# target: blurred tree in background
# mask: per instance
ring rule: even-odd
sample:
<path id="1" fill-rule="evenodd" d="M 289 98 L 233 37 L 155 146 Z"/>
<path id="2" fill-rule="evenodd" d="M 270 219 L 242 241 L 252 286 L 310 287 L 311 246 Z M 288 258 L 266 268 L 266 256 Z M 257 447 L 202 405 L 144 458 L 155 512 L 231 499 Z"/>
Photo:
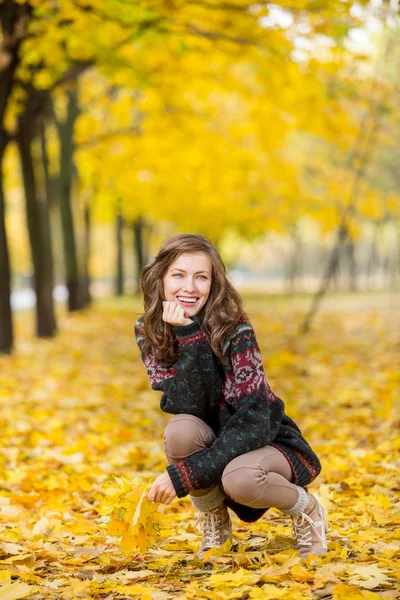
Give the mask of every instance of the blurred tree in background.
<path id="1" fill-rule="evenodd" d="M 393 288 L 398 285 L 400 256 L 398 173 L 398 70 L 400 58 L 397 11 L 387 3 L 327 1 L 322 6 L 309 0 L 263 4 L 241 1 L 150 1 L 133 4 L 118 0 L 0 1 L 1 40 L 0 82 L 0 352 L 12 351 L 11 282 L 33 270 L 38 335 L 48 337 L 57 331 L 53 292 L 56 280 L 66 283 L 69 311 L 81 309 L 91 301 L 90 279 L 109 276 L 114 271 L 116 294 L 124 293 L 124 265 L 129 264 L 137 284 L 140 268 L 163 238 L 178 231 L 199 232 L 211 238 L 232 267 L 249 259 L 265 268 L 266 243 L 277 242 L 275 257 L 284 257 L 283 274 L 293 291 L 302 276 L 320 277 L 321 281 L 307 324 L 332 279 L 338 285 L 342 276 L 350 288 L 356 289 L 361 275 L 370 281 L 384 272 Z M 123 252 L 130 243 L 132 257 L 128 262 Z M 21 205 L 25 207 L 26 219 L 21 220 Z"/>

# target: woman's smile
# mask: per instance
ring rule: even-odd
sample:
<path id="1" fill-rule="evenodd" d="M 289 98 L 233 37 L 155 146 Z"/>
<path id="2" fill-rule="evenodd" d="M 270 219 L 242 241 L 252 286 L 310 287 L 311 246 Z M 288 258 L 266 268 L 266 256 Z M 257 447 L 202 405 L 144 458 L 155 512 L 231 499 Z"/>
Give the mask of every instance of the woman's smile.
<path id="1" fill-rule="evenodd" d="M 177 295 L 179 296 L 176 296 L 176 300 L 177 300 L 179 304 L 181 304 L 186 307 L 191 306 L 191 307 L 194 306 L 199 299 L 198 297 L 186 297 L 181 295 Z"/>
<path id="2" fill-rule="evenodd" d="M 165 301 L 172 301 L 185 308 L 189 317 L 196 315 L 205 304 L 210 294 L 212 278 L 212 267 L 210 258 L 204 252 L 185 252 L 179 256 L 169 267 L 163 279 Z"/>

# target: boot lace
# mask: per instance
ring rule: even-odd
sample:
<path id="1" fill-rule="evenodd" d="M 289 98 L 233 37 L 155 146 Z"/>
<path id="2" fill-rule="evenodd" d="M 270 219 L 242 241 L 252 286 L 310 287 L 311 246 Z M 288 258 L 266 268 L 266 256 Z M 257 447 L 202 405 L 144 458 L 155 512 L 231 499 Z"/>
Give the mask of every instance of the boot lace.
<path id="1" fill-rule="evenodd" d="M 217 510 L 200 513 L 195 524 L 194 530 L 198 530 L 200 522 L 203 518 L 202 532 L 203 530 L 203 542 L 204 546 L 208 546 L 213 547 L 218 544 L 222 544 L 222 532 L 223 528 L 222 523 L 222 511 L 218 509 Z"/>
<path id="2" fill-rule="evenodd" d="M 306 513 L 301 513 L 301 514 L 294 516 L 292 522 L 292 528 L 291 537 L 298 540 L 298 545 L 309 547 L 313 545 L 313 531 L 322 544 L 323 542 L 323 538 L 319 533 L 316 528 L 316 524 Z"/>

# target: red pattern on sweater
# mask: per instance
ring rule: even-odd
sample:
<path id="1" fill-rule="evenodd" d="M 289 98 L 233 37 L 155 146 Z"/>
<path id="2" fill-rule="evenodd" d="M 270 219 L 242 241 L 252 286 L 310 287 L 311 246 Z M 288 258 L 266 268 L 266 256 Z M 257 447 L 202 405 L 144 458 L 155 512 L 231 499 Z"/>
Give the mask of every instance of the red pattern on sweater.
<path id="1" fill-rule="evenodd" d="M 164 368 L 157 365 L 152 355 L 142 356 L 153 388 L 164 392 L 160 404 L 161 409 L 172 414 L 186 413 L 193 414 L 206 422 L 218 412 L 218 422 L 215 431 L 217 438 L 211 446 L 193 454 L 172 465 L 167 465 L 167 469 L 179 497 L 183 497 L 192 490 L 211 487 L 219 483 L 224 468 L 234 457 L 265 445 L 270 444 L 283 452 L 290 462 L 296 484 L 304 486 L 311 482 L 319 473 L 321 468 L 318 458 L 304 439 L 297 425 L 284 413 L 284 402 L 274 394 L 267 381 L 262 359 L 253 328 L 242 320 L 225 344 L 224 354 L 229 361 L 220 374 L 201 323 L 196 318 L 191 325 L 174 328 L 179 347 L 179 358 L 173 369 Z M 136 336 L 140 349 L 143 341 L 142 327 L 143 321 L 139 320 L 136 325 Z M 241 517 L 255 517 L 250 507 L 242 507 Z"/>

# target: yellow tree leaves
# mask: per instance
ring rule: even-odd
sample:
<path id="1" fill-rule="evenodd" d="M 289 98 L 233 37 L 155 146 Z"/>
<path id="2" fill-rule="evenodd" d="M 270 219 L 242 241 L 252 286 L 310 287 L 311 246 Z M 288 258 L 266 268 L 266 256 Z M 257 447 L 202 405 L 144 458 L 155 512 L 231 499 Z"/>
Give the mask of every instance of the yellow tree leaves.
<path id="1" fill-rule="evenodd" d="M 110 520 L 107 524 L 107 531 L 112 536 L 121 537 L 120 546 L 124 553 L 129 553 L 138 548 L 143 554 L 156 540 L 160 529 L 161 520 L 157 504 L 151 503 L 146 497 L 151 486 L 151 482 L 143 487 L 142 481 L 136 477 L 129 481 L 125 478 L 114 477 L 116 483 L 110 483 L 105 486 L 106 501 L 99 510 L 99 514 L 109 516 Z"/>
<path id="2" fill-rule="evenodd" d="M 18 600 L 22 598 L 26 598 L 28 596 L 34 591 L 33 587 L 25 583 L 19 582 L 13 583 L 11 579 L 11 572 L 7 570 L 2 570 L 4 571 L 0 571 L 0 598 L 3 600 Z"/>
<path id="3" fill-rule="evenodd" d="M 227 4 L 218 2 L 152 1 L 135 4 L 115 0 L 82 3 L 65 0 L 58 2 L 35 2 L 27 39 L 23 42 L 18 77 L 20 81 L 48 91 L 60 82 L 74 77 L 74 70 L 82 68 L 80 91 L 82 112 L 77 124 L 75 162 L 80 176 L 77 194 L 92 206 L 95 219 L 112 222 L 119 204 L 128 222 L 143 214 L 152 222 L 172 221 L 180 230 L 196 229 L 218 240 L 226 229 L 233 228 L 248 239 L 269 230 L 287 233 L 302 215 L 310 215 L 320 223 L 323 233 L 336 229 L 342 206 L 348 201 L 349 178 L 338 181 L 338 174 L 357 135 L 359 105 L 365 104 L 366 82 L 361 72 L 362 90 L 358 99 L 353 70 L 354 56 L 334 43 L 351 27 L 363 25 L 359 12 L 351 10 L 351 4 L 332 0 L 322 8 L 306 0 L 288 5 L 256 5 L 236 0 Z M 365 219 L 381 219 L 390 205 L 398 215 L 396 190 L 387 198 L 365 185 L 360 193 L 359 214 Z M 7 128 L 12 131 L 27 98 L 22 86 L 16 85 L 7 115 Z M 296 44 L 301 40 L 314 48 L 304 63 L 296 59 Z M 63 102 L 56 89 L 52 94 L 57 108 Z M 287 26 L 278 17 L 286 15 Z M 7 170 L 15 170 L 15 162 Z"/>

